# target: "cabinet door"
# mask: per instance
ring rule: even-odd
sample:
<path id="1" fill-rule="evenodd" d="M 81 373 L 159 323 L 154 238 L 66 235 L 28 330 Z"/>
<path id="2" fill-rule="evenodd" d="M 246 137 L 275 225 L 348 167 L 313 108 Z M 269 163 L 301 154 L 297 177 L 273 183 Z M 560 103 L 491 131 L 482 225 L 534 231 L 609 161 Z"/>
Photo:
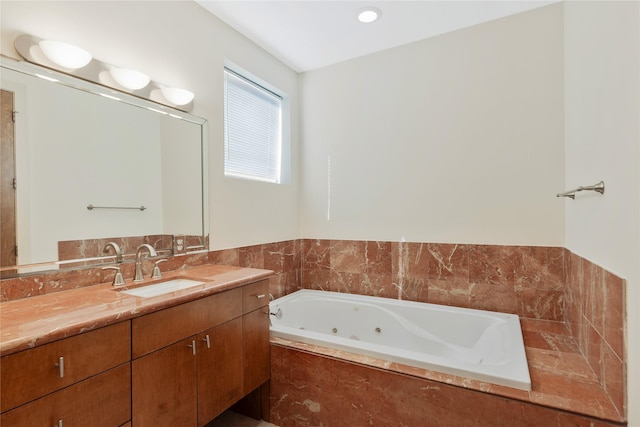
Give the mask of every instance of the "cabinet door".
<path id="1" fill-rule="evenodd" d="M 265 382 L 270 378 L 270 350 L 269 327 L 269 315 L 268 307 L 262 307 L 243 316 L 243 329 L 242 333 L 243 337 L 244 365 L 244 380 L 243 395 L 246 395 Z"/>
<path id="2" fill-rule="evenodd" d="M 132 361 L 132 418 L 134 427 L 162 426 L 179 427 L 195 426 L 197 421 L 196 412 L 196 393 L 197 389 L 196 376 L 196 337 L 194 336 Z"/>
<path id="3" fill-rule="evenodd" d="M 242 318 L 239 317 L 208 330 L 198 336 L 199 347 L 198 354 L 198 425 L 203 426 L 225 410 L 241 398 L 243 385 L 242 380 Z"/>
<path id="4" fill-rule="evenodd" d="M 131 413 L 130 402 L 130 366 L 128 363 L 95 376 L 2 414 L 0 418 L 0 424 L 4 427 L 53 426 L 61 425 L 68 426 L 117 427 L 128 421 Z"/>

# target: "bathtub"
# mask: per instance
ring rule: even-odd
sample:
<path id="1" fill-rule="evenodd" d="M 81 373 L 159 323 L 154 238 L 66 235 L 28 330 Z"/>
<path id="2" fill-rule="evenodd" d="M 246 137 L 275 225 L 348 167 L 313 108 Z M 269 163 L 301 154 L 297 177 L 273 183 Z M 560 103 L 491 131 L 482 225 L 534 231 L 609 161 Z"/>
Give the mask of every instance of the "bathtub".
<path id="1" fill-rule="evenodd" d="M 517 315 L 368 296 L 311 290 L 301 290 L 270 302 L 271 335 L 287 339 L 351 352 L 439 372 L 525 390 L 532 389 L 519 319 Z"/>

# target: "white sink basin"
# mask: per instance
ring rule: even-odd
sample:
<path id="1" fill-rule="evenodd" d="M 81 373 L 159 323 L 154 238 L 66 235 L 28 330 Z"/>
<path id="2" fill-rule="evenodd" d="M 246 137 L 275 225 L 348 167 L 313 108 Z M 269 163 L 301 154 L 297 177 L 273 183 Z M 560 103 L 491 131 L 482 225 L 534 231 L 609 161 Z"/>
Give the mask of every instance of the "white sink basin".
<path id="1" fill-rule="evenodd" d="M 176 291 L 185 289 L 204 284 L 204 282 L 188 279 L 179 278 L 181 279 L 174 279 L 159 283 L 121 291 L 119 292 L 126 294 L 141 297 L 152 297 Z"/>

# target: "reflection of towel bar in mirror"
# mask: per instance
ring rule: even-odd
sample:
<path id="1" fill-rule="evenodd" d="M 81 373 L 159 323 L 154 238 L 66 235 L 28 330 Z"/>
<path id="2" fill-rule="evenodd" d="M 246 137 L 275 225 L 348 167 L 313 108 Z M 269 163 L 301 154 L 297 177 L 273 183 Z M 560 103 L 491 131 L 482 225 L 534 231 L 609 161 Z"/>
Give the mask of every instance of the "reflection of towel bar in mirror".
<path id="1" fill-rule="evenodd" d="M 594 191 L 604 195 L 605 185 L 603 180 L 598 183 L 590 186 L 581 186 L 573 190 L 568 191 L 563 193 L 559 193 L 555 196 L 560 197 L 568 197 L 575 200 L 575 193 L 582 191 Z"/>
<path id="2" fill-rule="evenodd" d="M 88 210 L 99 209 L 115 209 L 134 210 L 138 210 L 143 211 L 147 209 L 145 206 L 133 207 L 118 207 L 98 206 L 94 206 L 90 203 L 87 207 Z"/>

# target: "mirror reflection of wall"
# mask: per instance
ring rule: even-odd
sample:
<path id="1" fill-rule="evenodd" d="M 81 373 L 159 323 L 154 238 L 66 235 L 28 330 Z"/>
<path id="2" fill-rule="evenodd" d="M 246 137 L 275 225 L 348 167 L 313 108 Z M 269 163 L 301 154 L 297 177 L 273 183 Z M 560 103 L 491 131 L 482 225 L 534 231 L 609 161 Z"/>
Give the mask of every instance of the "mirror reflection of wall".
<path id="1" fill-rule="evenodd" d="M 26 74 L 2 68 L 1 88 L 15 94 L 16 126 L 17 231 L 19 265 L 58 261 L 58 242 L 120 236 L 138 236 L 168 234 L 203 235 L 202 152 L 202 126 L 143 108 L 118 102 L 92 93 L 63 86 Z M 137 209 L 87 209 L 88 204 L 107 207 L 146 207 L 144 211 Z"/>

